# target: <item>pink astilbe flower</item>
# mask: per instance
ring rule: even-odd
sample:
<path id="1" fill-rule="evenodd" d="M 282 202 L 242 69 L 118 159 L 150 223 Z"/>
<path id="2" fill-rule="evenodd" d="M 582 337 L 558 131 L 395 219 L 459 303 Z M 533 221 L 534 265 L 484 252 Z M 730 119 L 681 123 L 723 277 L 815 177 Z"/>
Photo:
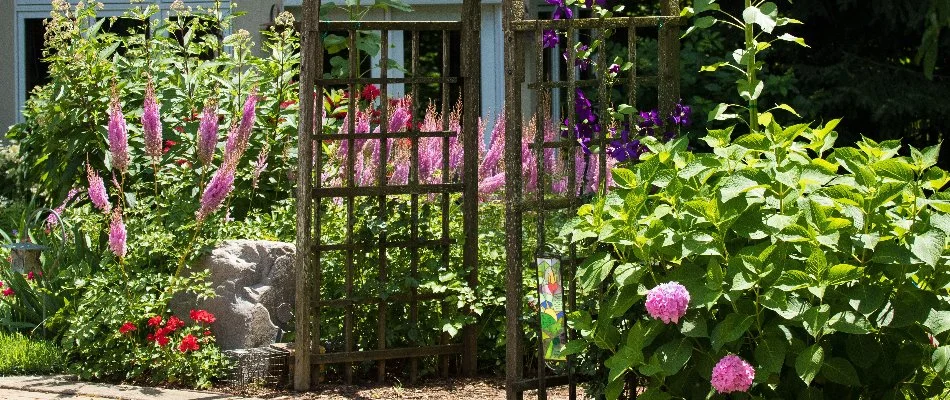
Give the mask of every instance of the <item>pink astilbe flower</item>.
<path id="1" fill-rule="evenodd" d="M 156 98 L 154 87 L 151 80 L 147 82 L 143 109 L 143 113 L 141 117 L 142 129 L 143 127 L 146 154 L 156 160 L 161 157 L 163 153 L 162 138 L 162 126 L 159 114 L 159 105 Z"/>
<path id="2" fill-rule="evenodd" d="M 228 137 L 225 148 L 225 164 L 229 164 L 233 163 L 236 165 L 238 160 L 242 157 L 247 148 L 248 142 L 253 129 L 256 114 L 255 109 L 258 98 L 256 92 L 253 88 L 243 107 L 242 116 L 239 123 L 233 126 Z"/>
<path id="3" fill-rule="evenodd" d="M 87 164 L 87 177 L 89 182 L 88 193 L 91 201 L 95 207 L 104 213 L 109 213 L 111 205 L 108 199 L 108 194 L 102 178 Z"/>
<path id="4" fill-rule="evenodd" d="M 109 232 L 109 249 L 120 259 L 125 257 L 127 250 L 127 233 L 125 225 L 122 218 L 121 210 L 117 207 L 113 212 Z"/>
<path id="5" fill-rule="evenodd" d="M 268 154 L 268 150 L 265 146 L 261 151 L 255 163 L 254 164 L 254 168 L 252 174 L 252 186 L 255 190 L 257 188 L 259 179 L 262 172 L 266 169 L 267 165 Z"/>
<path id="6" fill-rule="evenodd" d="M 118 170 L 120 174 L 126 174 L 129 162 L 128 143 L 128 132 L 126 122 L 123 114 L 118 96 L 118 89 L 114 88 L 110 105 L 108 129 L 108 134 L 109 148 L 111 156 L 111 162 L 113 169 Z"/>
<path id="7" fill-rule="evenodd" d="M 200 119 L 198 137 L 198 145 L 197 156 L 202 165 L 207 166 L 211 165 L 218 139 L 218 124 L 217 103 L 213 100 L 209 100 L 204 107 Z"/>
<path id="8" fill-rule="evenodd" d="M 755 375 L 755 369 L 748 362 L 735 355 L 731 354 L 722 358 L 715 366 L 712 371 L 711 383 L 718 393 L 747 392 L 752 385 Z"/>
<path id="9" fill-rule="evenodd" d="M 65 210 L 66 206 L 80 193 L 80 189 L 74 188 L 69 191 L 66 197 L 62 203 L 54 209 L 55 213 L 51 213 L 47 216 L 45 229 L 47 233 L 57 226 L 60 223 L 59 219 L 62 215 Z"/>
<path id="10" fill-rule="evenodd" d="M 677 282 L 673 281 L 661 284 L 655 287 L 648 292 L 646 300 L 646 308 L 648 312 L 653 318 L 662 320 L 665 324 L 674 323 L 678 323 L 678 320 L 685 315 L 690 300 L 690 296 L 686 288 Z"/>
<path id="11" fill-rule="evenodd" d="M 228 163 L 221 165 L 212 177 L 201 197 L 199 209 L 196 214 L 198 221 L 204 221 L 208 216 L 219 208 L 225 199 L 234 188 L 235 170 L 235 165 Z"/>

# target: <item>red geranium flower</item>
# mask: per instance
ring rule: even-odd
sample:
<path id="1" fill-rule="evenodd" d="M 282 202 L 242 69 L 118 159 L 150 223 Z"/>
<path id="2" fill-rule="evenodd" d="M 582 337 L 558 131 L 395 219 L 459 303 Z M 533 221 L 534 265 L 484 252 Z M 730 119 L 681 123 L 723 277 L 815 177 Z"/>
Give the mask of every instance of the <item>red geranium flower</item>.
<path id="1" fill-rule="evenodd" d="M 125 322 L 119 329 L 119 333 L 122 334 L 126 334 L 130 332 L 134 331 L 137 329 L 135 325 L 131 322 Z"/>
<path id="2" fill-rule="evenodd" d="M 169 343 L 170 339 L 168 337 L 164 335 L 159 335 L 157 333 L 154 337 L 155 341 L 161 346 L 163 347 L 165 346 Z"/>
<path id="3" fill-rule="evenodd" d="M 184 353 L 188 351 L 198 351 L 199 347 L 197 340 L 197 338 L 190 334 L 187 334 L 182 340 L 178 348 L 180 352 Z"/>
<path id="4" fill-rule="evenodd" d="M 210 336 L 212 334 L 210 330 L 205 330 L 203 334 L 205 335 L 203 336 Z"/>
<path id="5" fill-rule="evenodd" d="M 378 98 L 380 94 L 380 90 L 374 85 L 370 84 L 370 85 L 365 86 L 360 96 L 365 100 L 371 102 Z"/>
<path id="6" fill-rule="evenodd" d="M 147 321 L 147 325 L 153 327 L 157 327 L 161 325 L 162 323 L 162 318 L 160 315 L 156 315 L 152 317 Z"/>
<path id="7" fill-rule="evenodd" d="M 28 271 L 26 279 L 30 281 L 31 281 L 35 279 L 35 276 L 33 271 Z"/>
<path id="8" fill-rule="evenodd" d="M 179 319 L 179 318 L 175 316 L 171 316 L 168 320 L 166 324 L 166 329 L 168 329 L 170 333 L 184 326 L 184 322 Z"/>
<path id="9" fill-rule="evenodd" d="M 14 291 L 10 286 L 2 291 L 2 295 L 6 297 L 12 296 L 14 295 Z"/>
<path id="10" fill-rule="evenodd" d="M 214 315 L 208 311 L 202 310 L 191 310 L 190 315 L 191 319 L 199 323 L 210 324 L 214 323 L 216 319 Z"/>
<path id="11" fill-rule="evenodd" d="M 175 146 L 178 143 L 172 140 L 165 140 L 164 143 L 163 149 L 163 153 L 166 153 L 171 150 L 171 148 Z M 183 127 L 182 129 L 181 133 L 182 131 L 183 133 Z"/>

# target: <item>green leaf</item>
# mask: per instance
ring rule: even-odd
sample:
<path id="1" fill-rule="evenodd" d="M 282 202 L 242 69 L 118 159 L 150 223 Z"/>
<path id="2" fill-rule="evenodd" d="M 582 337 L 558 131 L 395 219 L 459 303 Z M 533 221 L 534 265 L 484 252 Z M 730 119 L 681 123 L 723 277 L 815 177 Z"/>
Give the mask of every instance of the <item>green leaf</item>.
<path id="1" fill-rule="evenodd" d="M 731 313 L 713 329 L 711 336 L 711 344 L 714 351 L 718 351 L 726 344 L 735 341 L 742 337 L 755 321 L 753 316 Z"/>
<path id="2" fill-rule="evenodd" d="M 758 7 L 750 6 L 743 11 L 743 21 L 748 24 L 758 24 L 764 32 L 771 33 L 776 26 L 776 22 L 774 18 L 764 13 Z"/>
<path id="3" fill-rule="evenodd" d="M 722 203 L 726 203 L 735 198 L 747 192 L 752 189 L 760 186 L 759 183 L 742 175 L 731 175 L 722 179 L 719 186 L 720 198 Z"/>
<path id="4" fill-rule="evenodd" d="M 670 376 L 674 375 L 682 369 L 690 359 L 693 350 L 691 341 L 683 337 L 681 340 L 667 343 L 659 347 L 651 359 L 656 358 L 660 363 L 661 368 L 665 376 Z"/>
<path id="5" fill-rule="evenodd" d="M 825 325 L 829 319 L 830 315 L 830 307 L 827 303 L 820 306 L 810 308 L 801 315 L 803 324 L 803 326 L 808 334 L 816 338 L 824 333 Z"/>
<path id="6" fill-rule="evenodd" d="M 950 329 L 950 311 L 945 311 L 931 310 L 923 324 L 924 326 L 928 328 L 933 335 L 938 335 Z"/>
<path id="7" fill-rule="evenodd" d="M 754 351 L 755 359 L 764 370 L 773 373 L 779 374 L 783 366 L 788 346 L 786 340 L 773 335 L 765 335 L 758 343 Z"/>
<path id="8" fill-rule="evenodd" d="M 806 385 L 810 385 L 812 381 L 817 375 L 823 365 L 824 357 L 824 349 L 818 344 L 813 344 L 807 348 L 796 358 L 795 367 L 797 375 L 799 376 Z"/>
<path id="9" fill-rule="evenodd" d="M 727 62 L 718 62 L 713 64 L 707 65 L 701 67 L 700 72 L 713 72 L 717 70 L 721 67 L 731 65 Z"/>
<path id="10" fill-rule="evenodd" d="M 787 41 L 794 42 L 804 47 L 811 47 L 809 46 L 808 46 L 803 38 L 797 37 L 788 33 L 779 36 L 776 38 L 782 40 Z"/>
<path id="11" fill-rule="evenodd" d="M 716 24 L 718 20 L 714 17 L 710 16 L 701 16 L 703 17 L 696 18 L 694 22 L 694 26 L 699 29 L 705 29 L 711 27 Z"/>
<path id="12" fill-rule="evenodd" d="M 828 322 L 828 326 L 833 330 L 851 334 L 859 335 L 869 333 L 872 327 L 865 317 L 853 311 L 844 311 L 836 314 L 831 317 Z"/>
<path id="13" fill-rule="evenodd" d="M 600 283 L 604 281 L 610 273 L 615 262 L 610 254 L 604 251 L 600 251 L 589 256 L 579 267 L 578 272 L 580 276 L 581 290 L 587 292 L 594 290 Z"/>
<path id="14" fill-rule="evenodd" d="M 941 378 L 945 380 L 950 380 L 950 346 L 941 346 L 932 353 L 931 362 L 934 369 Z"/>
<path id="15" fill-rule="evenodd" d="M 821 374 L 830 381 L 842 385 L 855 387 L 861 385 L 857 372 L 851 363 L 846 359 L 839 357 L 832 357 L 824 362 L 821 370 Z"/>
<path id="16" fill-rule="evenodd" d="M 709 337 L 706 318 L 700 316 L 696 316 L 682 321 L 680 330 L 683 335 L 687 337 Z"/>
<path id="17" fill-rule="evenodd" d="M 808 273 L 800 270 L 789 270 L 783 272 L 780 278 L 775 282 L 774 287 L 784 291 L 792 291 L 807 287 L 811 284 L 812 280 Z"/>
<path id="18" fill-rule="evenodd" d="M 932 267 L 936 267 L 939 261 L 946 244 L 946 234 L 939 230 L 935 229 L 931 229 L 923 234 L 914 237 L 911 246 L 911 253 L 923 262 Z"/>
<path id="19" fill-rule="evenodd" d="M 858 267 L 846 264 L 838 264 L 828 269 L 827 279 L 823 282 L 830 286 L 835 286 L 857 280 L 864 276 L 864 267 Z"/>
<path id="20" fill-rule="evenodd" d="M 627 189 L 631 189 L 637 187 L 637 181 L 636 174 L 632 171 L 628 169 L 622 168 L 616 168 L 611 171 L 613 179 L 616 185 L 621 188 Z"/>

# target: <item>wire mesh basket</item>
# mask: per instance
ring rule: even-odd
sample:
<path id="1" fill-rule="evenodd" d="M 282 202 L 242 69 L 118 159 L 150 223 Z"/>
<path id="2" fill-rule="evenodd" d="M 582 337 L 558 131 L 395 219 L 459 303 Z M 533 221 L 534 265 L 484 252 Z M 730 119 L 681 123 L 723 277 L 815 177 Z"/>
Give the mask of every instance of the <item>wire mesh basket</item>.
<path id="1" fill-rule="evenodd" d="M 289 358 L 290 352 L 286 349 L 273 346 L 256 348 L 229 350 L 222 352 L 230 361 L 231 366 L 223 381 L 227 386 L 244 393 L 250 389 L 261 389 L 265 388 L 276 389 L 284 387 L 289 382 Z"/>

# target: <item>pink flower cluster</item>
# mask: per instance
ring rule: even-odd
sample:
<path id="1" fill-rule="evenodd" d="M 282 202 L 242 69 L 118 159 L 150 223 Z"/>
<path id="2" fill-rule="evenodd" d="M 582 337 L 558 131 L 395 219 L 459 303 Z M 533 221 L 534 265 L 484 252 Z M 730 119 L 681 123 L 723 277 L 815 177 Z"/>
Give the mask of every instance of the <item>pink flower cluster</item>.
<path id="1" fill-rule="evenodd" d="M 711 383 L 718 393 L 747 392 L 752 385 L 755 375 L 755 370 L 749 363 L 735 355 L 731 354 L 722 358 L 715 366 L 712 371 Z"/>
<path id="2" fill-rule="evenodd" d="M 149 80 L 146 86 L 146 90 L 143 108 L 143 113 L 141 117 L 141 122 L 144 133 L 145 145 L 146 154 L 156 160 L 161 157 L 163 153 L 162 136 L 162 127 L 159 112 L 159 107 L 152 82 Z"/>
<path id="3" fill-rule="evenodd" d="M 121 210 L 117 207 L 113 212 L 108 237 L 109 249 L 120 259 L 125 257 L 127 250 L 127 233 L 125 225 L 122 218 Z"/>
<path id="4" fill-rule="evenodd" d="M 108 135 L 109 147 L 112 160 L 112 167 L 119 171 L 120 175 L 127 172 L 129 162 L 128 141 L 128 132 L 126 123 L 118 96 L 118 90 L 114 88 L 110 107 L 108 129 Z"/>
<path id="5" fill-rule="evenodd" d="M 646 308 L 648 312 L 653 318 L 662 320 L 665 324 L 673 323 L 677 323 L 685 314 L 690 300 L 690 296 L 686 288 L 677 282 L 673 281 L 658 285 L 648 292 L 646 302 Z"/>
<path id="6" fill-rule="evenodd" d="M 92 203 L 95 207 L 104 213 L 109 213 L 111 205 L 108 199 L 108 193 L 103 180 L 91 167 L 87 165 L 87 176 L 89 184 L 88 191 L 89 196 Z"/>

